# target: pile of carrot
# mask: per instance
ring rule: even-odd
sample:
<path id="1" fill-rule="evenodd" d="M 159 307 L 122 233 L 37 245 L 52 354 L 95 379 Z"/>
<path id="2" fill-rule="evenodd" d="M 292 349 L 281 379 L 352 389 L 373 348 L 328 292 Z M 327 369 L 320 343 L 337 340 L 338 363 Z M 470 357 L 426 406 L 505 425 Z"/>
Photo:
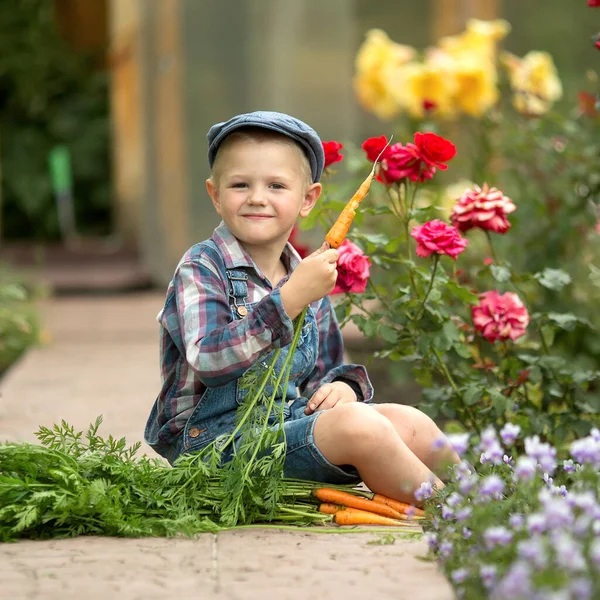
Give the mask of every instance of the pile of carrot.
<path id="1" fill-rule="evenodd" d="M 369 525 L 400 526 L 405 525 L 407 521 L 418 521 L 424 518 L 424 511 L 411 505 L 377 494 L 372 494 L 371 498 L 367 498 L 331 488 L 316 488 L 311 494 L 321 502 L 318 510 L 322 513 L 332 515 L 334 522 L 338 525 Z"/>

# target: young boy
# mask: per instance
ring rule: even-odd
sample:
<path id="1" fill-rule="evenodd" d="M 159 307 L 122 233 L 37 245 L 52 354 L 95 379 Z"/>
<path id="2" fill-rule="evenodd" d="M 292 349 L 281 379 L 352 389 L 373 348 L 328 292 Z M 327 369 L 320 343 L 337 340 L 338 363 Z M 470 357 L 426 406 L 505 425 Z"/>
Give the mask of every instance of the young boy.
<path id="1" fill-rule="evenodd" d="M 287 240 L 298 217 L 307 217 L 321 194 L 320 178 L 325 164 L 322 143 L 316 132 L 302 121 L 280 113 L 262 111 L 238 116 L 213 126 L 208 133 L 210 177 L 205 184 L 221 222 L 210 239 L 195 245 L 185 253 L 168 288 L 165 306 L 159 314 L 162 388 L 146 425 L 145 440 L 171 463 L 181 454 L 197 451 L 234 429 L 235 411 L 245 396 L 237 381 L 254 364 L 269 361 L 271 351 L 281 347 L 283 357 L 293 337 L 293 319 L 309 306 L 299 344 L 294 356 L 284 407 L 286 443 L 285 476 L 331 483 L 364 482 L 372 490 L 403 501 L 415 502 L 414 493 L 424 481 L 443 487 L 432 471 L 441 474 L 443 466 L 458 459 L 433 421 L 413 407 L 391 404 L 372 405 L 373 390 L 364 366 L 343 363 L 343 341 L 328 295 L 336 284 L 338 251 L 325 245 L 302 261 Z"/>

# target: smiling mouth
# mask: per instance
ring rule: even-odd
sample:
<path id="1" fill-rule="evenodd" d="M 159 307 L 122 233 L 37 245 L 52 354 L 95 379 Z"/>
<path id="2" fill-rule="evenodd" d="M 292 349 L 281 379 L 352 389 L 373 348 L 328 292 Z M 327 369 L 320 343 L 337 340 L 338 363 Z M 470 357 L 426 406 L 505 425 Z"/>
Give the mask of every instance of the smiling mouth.
<path id="1" fill-rule="evenodd" d="M 250 214 L 246 214 L 248 215 L 243 215 L 243 217 L 248 219 L 255 220 L 261 220 L 273 218 L 271 215 L 266 215 Z"/>

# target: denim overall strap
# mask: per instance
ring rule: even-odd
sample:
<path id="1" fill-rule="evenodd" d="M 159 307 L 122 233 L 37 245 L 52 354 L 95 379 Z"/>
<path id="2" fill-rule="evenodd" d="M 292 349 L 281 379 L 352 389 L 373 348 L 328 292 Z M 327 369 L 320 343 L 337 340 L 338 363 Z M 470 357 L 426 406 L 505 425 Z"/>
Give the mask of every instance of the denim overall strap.
<path id="1" fill-rule="evenodd" d="M 248 311 L 247 304 L 246 304 L 248 297 L 248 276 L 246 272 L 238 269 L 226 269 L 226 274 L 229 281 L 229 290 L 230 306 L 233 314 L 239 318 L 242 318 L 247 315 Z"/>

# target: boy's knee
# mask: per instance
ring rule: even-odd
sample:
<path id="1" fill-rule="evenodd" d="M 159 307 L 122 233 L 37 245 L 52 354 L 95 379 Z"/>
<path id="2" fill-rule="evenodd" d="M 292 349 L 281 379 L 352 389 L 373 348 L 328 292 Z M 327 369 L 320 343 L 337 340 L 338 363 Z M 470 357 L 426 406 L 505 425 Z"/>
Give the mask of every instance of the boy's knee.
<path id="1" fill-rule="evenodd" d="M 370 407 L 361 403 L 350 403 L 336 408 L 337 413 L 336 424 L 340 435 L 358 446 L 377 444 L 385 443 L 386 438 L 397 435 L 391 422 L 377 411 Z"/>

